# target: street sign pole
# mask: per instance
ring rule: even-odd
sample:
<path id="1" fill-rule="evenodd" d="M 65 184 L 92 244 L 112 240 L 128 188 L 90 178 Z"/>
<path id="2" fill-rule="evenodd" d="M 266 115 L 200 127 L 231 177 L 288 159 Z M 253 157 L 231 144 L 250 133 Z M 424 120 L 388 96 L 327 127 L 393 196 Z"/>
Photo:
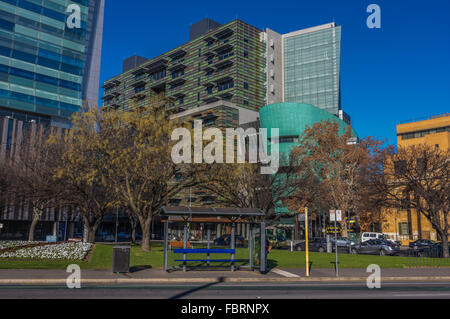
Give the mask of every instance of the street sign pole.
<path id="1" fill-rule="evenodd" d="M 336 277 L 340 276 L 338 274 L 338 257 L 337 240 L 337 221 L 336 223 L 337 217 L 337 211 L 336 211 L 334 220 L 334 224 L 335 240 L 335 247 L 336 263 L 335 265 Z"/>
<path id="2" fill-rule="evenodd" d="M 308 230 L 308 209 L 309 208 L 305 207 L 305 243 L 306 261 L 306 276 L 309 277 L 309 249 Z"/>

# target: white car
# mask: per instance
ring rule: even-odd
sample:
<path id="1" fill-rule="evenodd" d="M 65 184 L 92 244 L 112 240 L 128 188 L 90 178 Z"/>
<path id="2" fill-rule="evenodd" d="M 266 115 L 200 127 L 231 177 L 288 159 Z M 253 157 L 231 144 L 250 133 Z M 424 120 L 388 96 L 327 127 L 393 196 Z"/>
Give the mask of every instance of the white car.
<path id="1" fill-rule="evenodd" d="M 375 232 L 363 232 L 361 235 L 361 243 L 369 240 L 378 239 L 384 239 L 386 238 L 384 234 Z"/>

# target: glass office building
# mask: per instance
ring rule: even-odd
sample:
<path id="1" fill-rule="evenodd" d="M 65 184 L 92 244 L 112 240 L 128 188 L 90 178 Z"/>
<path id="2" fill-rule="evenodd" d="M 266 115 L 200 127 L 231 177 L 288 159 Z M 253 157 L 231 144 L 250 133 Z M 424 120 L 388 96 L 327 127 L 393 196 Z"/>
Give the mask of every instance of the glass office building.
<path id="1" fill-rule="evenodd" d="M 341 27 L 332 23 L 298 31 L 283 35 L 283 40 L 284 102 L 295 102 L 311 104 L 332 114 L 337 115 L 341 109 L 340 100 L 340 58 L 341 36 Z"/>
<path id="2" fill-rule="evenodd" d="M 27 122 L 46 122 L 53 126 L 68 127 L 71 114 L 79 111 L 84 101 L 91 105 L 95 105 L 98 97 L 101 44 L 103 23 L 104 0 L 0 0 L 0 116 Z M 78 5 L 81 13 L 80 29 L 66 22 L 73 11 L 66 12 L 70 4 Z"/>

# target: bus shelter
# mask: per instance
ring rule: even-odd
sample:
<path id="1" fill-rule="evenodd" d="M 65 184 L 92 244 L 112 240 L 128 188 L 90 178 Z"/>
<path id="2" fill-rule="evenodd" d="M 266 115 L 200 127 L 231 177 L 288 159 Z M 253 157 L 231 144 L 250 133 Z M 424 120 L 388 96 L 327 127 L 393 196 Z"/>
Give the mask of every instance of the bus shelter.
<path id="1" fill-rule="evenodd" d="M 163 206 L 159 214 L 164 225 L 164 233 L 163 237 L 164 241 L 164 270 L 176 269 L 180 267 L 168 267 L 168 260 L 169 238 L 169 225 L 174 224 L 183 225 L 183 233 L 182 248 L 172 250 L 176 255 L 183 256 L 182 259 L 175 259 L 176 262 L 181 262 L 183 271 L 186 271 L 188 262 L 196 262 L 204 264 L 208 267 L 217 262 L 224 263 L 229 263 L 232 272 L 236 269 L 235 265 L 239 260 L 235 258 L 236 254 L 236 224 L 242 224 L 249 225 L 250 232 L 248 238 L 249 259 L 248 265 L 238 267 L 241 268 L 259 269 L 260 273 L 266 273 L 266 256 L 267 252 L 266 239 L 265 223 L 264 219 L 265 215 L 263 211 L 258 209 L 244 208 L 227 208 L 199 207 Z M 218 224 L 229 225 L 231 230 L 229 248 L 224 249 L 212 247 L 211 234 L 211 227 Z M 188 234 L 190 225 L 194 223 L 201 223 L 207 226 L 206 247 L 195 249 L 188 245 Z M 229 254 L 231 258 L 223 259 L 215 259 L 211 258 L 216 254 Z"/>

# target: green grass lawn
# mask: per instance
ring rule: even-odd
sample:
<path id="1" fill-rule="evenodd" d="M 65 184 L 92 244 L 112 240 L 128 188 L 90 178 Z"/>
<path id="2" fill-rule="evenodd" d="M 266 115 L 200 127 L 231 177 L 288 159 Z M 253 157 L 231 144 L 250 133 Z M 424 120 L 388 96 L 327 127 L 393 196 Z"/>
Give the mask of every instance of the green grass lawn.
<path id="1" fill-rule="evenodd" d="M 92 252 L 90 261 L 44 260 L 33 260 L 0 258 L 0 269 L 64 269 L 70 264 L 76 264 L 80 265 L 82 269 L 112 269 L 112 245 L 107 245 L 97 244 Z M 341 268 L 364 268 L 371 264 L 376 264 L 383 268 L 401 268 L 406 264 L 408 257 L 361 255 L 339 254 L 339 264 Z M 144 269 L 149 267 L 156 268 L 161 268 L 163 264 L 163 245 L 160 243 L 152 243 L 152 252 L 142 252 L 139 245 L 132 245 L 131 250 L 130 266 L 136 268 Z M 282 250 L 272 249 L 268 256 L 268 267 L 293 268 L 305 268 L 305 252 L 291 252 L 287 250 Z M 335 255 L 333 254 L 310 252 L 310 259 L 313 268 L 333 268 L 334 266 L 330 262 L 335 261 Z M 237 265 L 243 265 L 248 263 L 248 249 L 238 247 L 235 258 L 245 260 L 245 262 L 238 262 Z M 182 255 L 169 251 L 168 258 L 168 266 L 181 265 L 173 259 L 182 259 Z M 210 259 L 228 259 L 230 254 L 212 254 Z M 196 254 L 194 259 L 201 259 L 206 257 L 206 255 Z M 215 265 L 229 265 L 226 263 L 212 263 Z M 188 263 L 188 265 L 194 265 L 199 263 Z"/>

